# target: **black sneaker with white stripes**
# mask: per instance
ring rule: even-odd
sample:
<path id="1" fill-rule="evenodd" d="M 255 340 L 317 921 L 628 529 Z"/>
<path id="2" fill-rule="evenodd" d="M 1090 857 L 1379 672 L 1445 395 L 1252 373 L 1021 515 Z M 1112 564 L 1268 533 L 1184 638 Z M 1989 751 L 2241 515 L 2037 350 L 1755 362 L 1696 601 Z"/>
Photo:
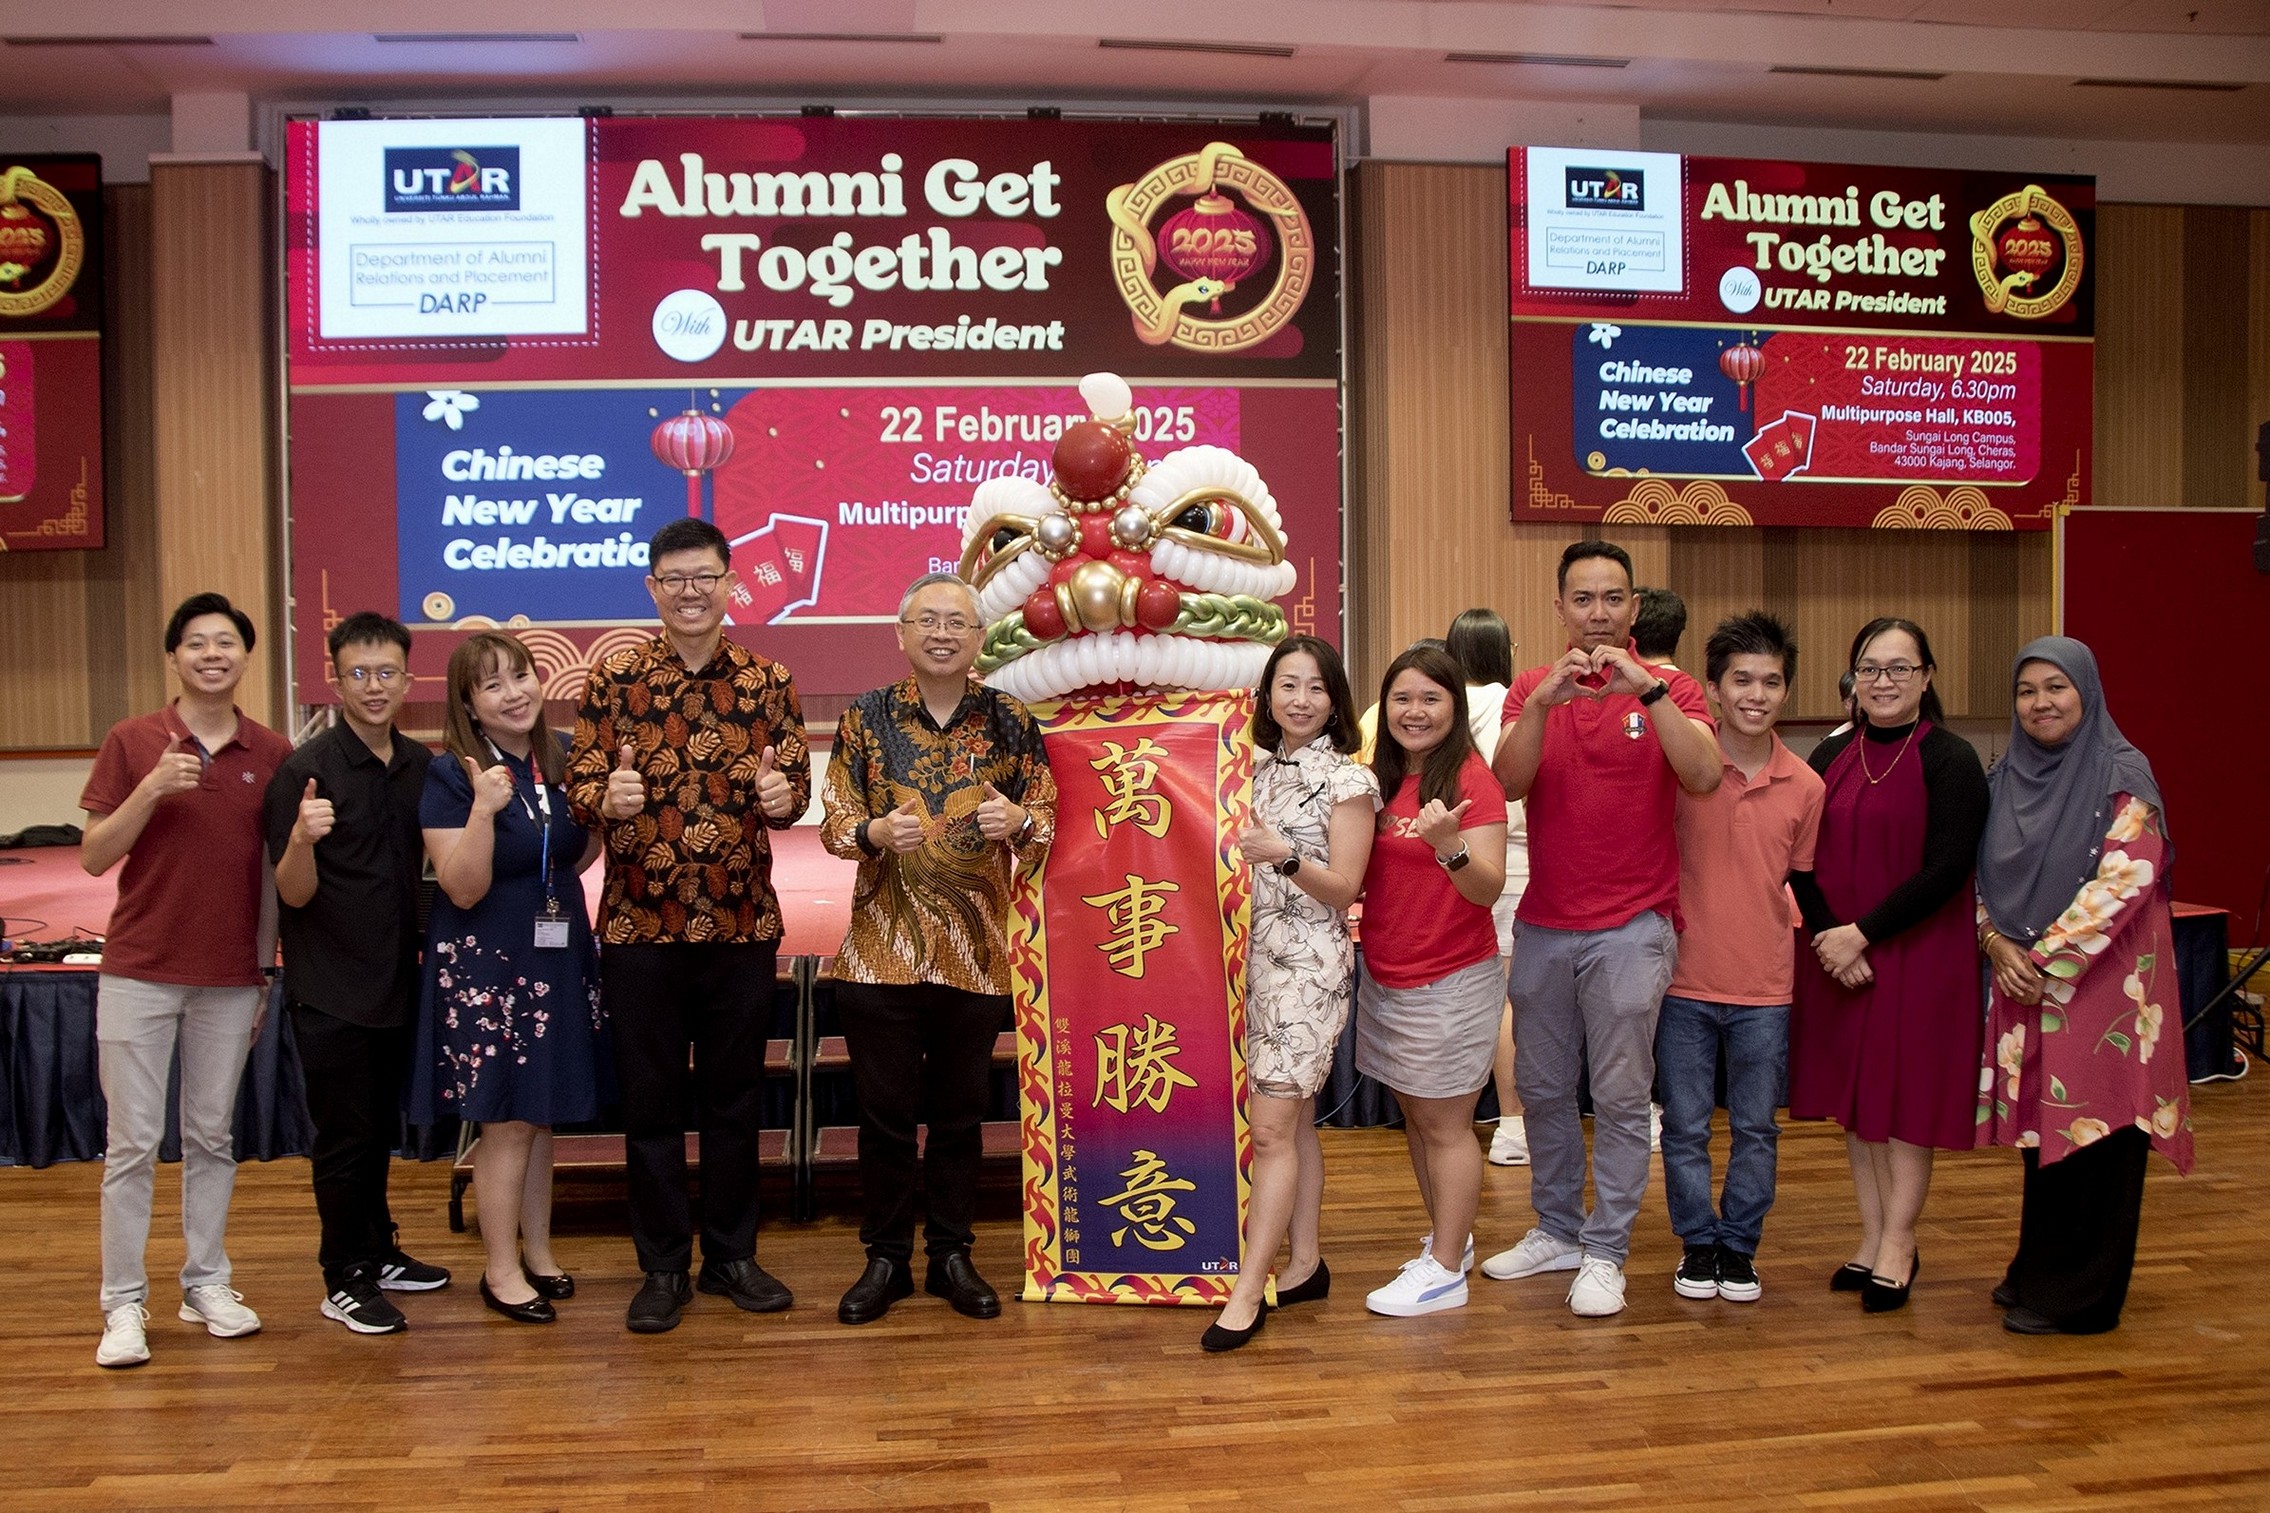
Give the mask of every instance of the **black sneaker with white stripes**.
<path id="1" fill-rule="evenodd" d="M 1755 1269 L 1752 1257 L 1727 1247 L 1720 1247 L 1718 1254 L 1718 1290 L 1720 1298 L 1735 1302 L 1754 1302 L 1762 1295 L 1762 1284 Z"/>
<path id="2" fill-rule="evenodd" d="M 1720 1295 L 1719 1268 L 1720 1251 L 1714 1244 L 1690 1244 L 1685 1247 L 1683 1258 L 1674 1275 L 1674 1290 L 1680 1297 L 1699 1300 L 1714 1298 Z"/>
<path id="3" fill-rule="evenodd" d="M 346 1274 L 324 1299 L 320 1309 L 324 1316 L 340 1322 L 353 1332 L 372 1335 L 402 1332 L 408 1328 L 408 1319 L 382 1294 L 369 1268 L 356 1268 Z"/>
<path id="4" fill-rule="evenodd" d="M 419 1261 L 397 1249 L 379 1262 L 375 1272 L 376 1285 L 385 1291 L 414 1292 L 435 1290 L 448 1286 L 451 1280 L 451 1273 L 446 1269 Z"/>

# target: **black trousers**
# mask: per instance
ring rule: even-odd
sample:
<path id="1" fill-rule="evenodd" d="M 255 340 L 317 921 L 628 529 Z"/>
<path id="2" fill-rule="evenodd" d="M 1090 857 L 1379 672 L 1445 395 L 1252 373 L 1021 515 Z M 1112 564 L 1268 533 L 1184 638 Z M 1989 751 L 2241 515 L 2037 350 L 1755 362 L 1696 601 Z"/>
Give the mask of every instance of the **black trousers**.
<path id="1" fill-rule="evenodd" d="M 336 1286 L 351 1268 L 376 1265 L 396 1249 L 395 1230 L 388 1203 L 387 1186 L 393 1150 L 401 1135 L 401 1100 L 414 1036 L 409 1025 L 379 1028 L 354 1024 L 295 1001 L 289 1007 L 314 1135 L 311 1153 L 312 1178 L 320 1225 L 319 1259 L 328 1289 Z"/>
<path id="2" fill-rule="evenodd" d="M 605 946 L 601 956 L 602 984 L 621 1089 L 632 1238 L 643 1271 L 685 1271 L 691 1269 L 693 1227 L 684 1136 L 690 1125 L 700 1134 L 702 1255 L 707 1263 L 752 1259 L 758 1223 L 760 1099 L 764 1052 L 775 985 L 777 946 L 772 943 L 673 943 Z"/>
<path id="3" fill-rule="evenodd" d="M 939 985 L 887 986 L 845 983 L 836 989 L 860 1110 L 859 1164 L 865 1208 L 861 1238 L 871 1259 L 911 1262 L 918 1172 L 927 1200 L 925 1251 L 932 1257 L 971 1247 L 982 1152 L 982 1126 L 990 1096 L 992 1051 L 997 1035 L 1009 1025 L 1010 1001 L 1006 995 L 980 995 Z M 927 1125 L 927 1139 L 918 1163 L 916 1125 Z"/>
<path id="4" fill-rule="evenodd" d="M 2036 1149 L 2022 1151 L 2025 1172 L 2019 1248 L 2006 1277 L 2021 1306 L 2074 1333 L 2098 1333 L 2116 1328 L 2125 1301 L 2135 1257 L 2150 1137 L 2132 1126 L 2113 1133 L 2050 1164 L 2041 1163 Z"/>

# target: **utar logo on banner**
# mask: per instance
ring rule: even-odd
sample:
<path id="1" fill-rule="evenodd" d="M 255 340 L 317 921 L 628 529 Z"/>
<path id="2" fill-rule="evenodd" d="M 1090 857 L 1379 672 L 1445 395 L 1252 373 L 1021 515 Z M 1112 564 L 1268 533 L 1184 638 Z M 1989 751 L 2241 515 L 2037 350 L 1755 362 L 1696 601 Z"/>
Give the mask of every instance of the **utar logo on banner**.
<path id="1" fill-rule="evenodd" d="M 2093 179 L 1836 165 L 1534 147 L 1510 152 L 1512 518 L 1610 524 L 1827 525 L 1985 530 L 2044 529 L 2059 508 L 2088 503 L 2091 452 Z"/>
<path id="2" fill-rule="evenodd" d="M 102 195 L 100 157 L 79 154 L 0 158 L 0 551 L 100 548 L 105 541 L 101 351 L 103 330 L 101 259 Z"/>
<path id="3" fill-rule="evenodd" d="M 674 513 L 712 519 L 734 544 L 731 632 L 789 663 L 806 693 L 852 694 L 894 676 L 891 620 L 906 581 L 955 564 L 968 491 L 991 478 L 1043 479 L 1051 447 L 1087 413 L 1071 386 L 1079 373 L 1108 368 L 1137 376 L 1131 434 L 1144 446 L 1213 445 L 1244 453 L 1279 480 L 1302 542 L 1296 628 L 1337 638 L 1340 567 L 1338 161 L 1330 127 L 1161 122 L 620 117 L 292 122 L 286 164 L 290 496 L 299 698 L 322 703 L 320 637 L 345 612 L 384 607 L 413 628 L 412 673 L 432 676 L 465 633 L 492 625 L 541 628 L 539 668 L 554 689 L 573 689 L 602 638 L 654 620 L 640 581 L 646 538 Z"/>

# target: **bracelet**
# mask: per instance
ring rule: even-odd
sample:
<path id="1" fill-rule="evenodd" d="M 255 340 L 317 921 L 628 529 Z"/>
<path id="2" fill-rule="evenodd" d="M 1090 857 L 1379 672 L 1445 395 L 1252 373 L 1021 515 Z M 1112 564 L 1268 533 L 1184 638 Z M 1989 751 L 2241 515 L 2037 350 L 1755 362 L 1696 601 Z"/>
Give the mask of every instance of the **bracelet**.
<path id="1" fill-rule="evenodd" d="M 1978 946 L 1981 951 L 1987 950 L 1994 939 L 2008 939 L 1995 928 L 1989 926 L 1982 930 L 1978 938 Z"/>

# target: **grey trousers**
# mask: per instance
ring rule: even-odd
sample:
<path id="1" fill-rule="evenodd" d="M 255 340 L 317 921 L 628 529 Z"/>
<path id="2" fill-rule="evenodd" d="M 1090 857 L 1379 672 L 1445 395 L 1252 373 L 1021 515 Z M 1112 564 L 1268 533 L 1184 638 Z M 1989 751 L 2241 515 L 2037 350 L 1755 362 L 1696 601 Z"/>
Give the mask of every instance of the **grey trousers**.
<path id="1" fill-rule="evenodd" d="M 1520 923 L 1507 985 L 1516 1012 L 1516 1087 L 1522 1101 L 1531 1156 L 1532 1201 L 1540 1227 L 1560 1240 L 1580 1244 L 1585 1253 L 1623 1264 L 1648 1178 L 1653 1049 L 1658 1010 L 1672 976 L 1678 942 L 1670 920 L 1650 910 L 1614 930 L 1566 932 Z M 1585 1147 L 1577 1100 L 1578 1078 L 1587 1068 L 1595 1118 L 1592 1175 L 1596 1206 L 1584 1209 Z"/>
<path id="2" fill-rule="evenodd" d="M 233 1125 L 237 1094 L 263 989 L 254 987 L 200 987 L 155 983 L 106 974 L 98 976 L 97 1025 L 100 1082 L 107 1104 L 108 1125 L 101 1202 L 104 1312 L 148 1298 L 145 1263 L 158 1151 L 164 1134 L 169 1076 L 177 1042 L 181 1061 L 182 1210 L 186 1257 L 180 1276 L 182 1286 L 226 1285 L 232 1277 L 224 1237 L 234 1181 Z"/>

